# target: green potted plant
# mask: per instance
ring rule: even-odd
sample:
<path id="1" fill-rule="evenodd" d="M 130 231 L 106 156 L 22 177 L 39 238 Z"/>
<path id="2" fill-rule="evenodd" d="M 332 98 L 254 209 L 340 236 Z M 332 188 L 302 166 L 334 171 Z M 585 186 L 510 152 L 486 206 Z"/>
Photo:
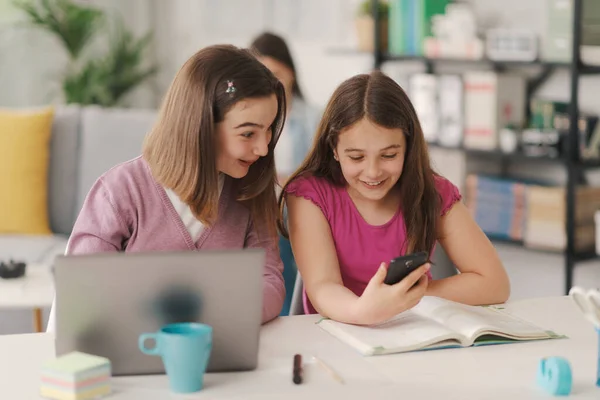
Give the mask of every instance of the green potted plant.
<path id="1" fill-rule="evenodd" d="M 154 65 L 145 65 L 145 54 L 151 42 L 150 34 L 138 39 L 128 30 L 120 18 L 109 24 L 103 11 L 95 7 L 77 3 L 72 0 L 19 0 L 14 3 L 16 7 L 24 12 L 30 25 L 43 29 L 57 38 L 69 56 L 69 60 L 61 84 L 62 92 L 65 102 L 86 105 L 94 104 L 106 107 L 121 105 L 123 97 L 156 73 L 158 68 Z M 104 53 L 85 51 L 88 46 L 99 34 L 108 34 L 108 50 Z"/>
<path id="2" fill-rule="evenodd" d="M 122 104 L 123 97 L 156 73 L 158 68 L 154 65 L 144 66 L 144 54 L 151 40 L 152 35 L 148 34 L 138 39 L 126 29 L 123 22 L 119 19 L 115 29 L 110 35 L 109 48 L 106 54 L 87 59 L 80 67 L 67 73 L 63 81 L 63 91 L 67 103 L 90 104 L 95 104 L 107 107 L 112 107 Z"/>
<path id="3" fill-rule="evenodd" d="M 360 3 L 355 20 L 355 25 L 358 41 L 358 50 L 371 52 L 374 51 L 374 30 L 373 7 L 371 0 L 364 0 Z M 379 31 L 380 45 L 380 50 L 384 52 L 387 51 L 388 33 L 388 26 L 389 6 L 387 1 L 381 0 L 378 3 L 378 15 L 380 27 Z"/>

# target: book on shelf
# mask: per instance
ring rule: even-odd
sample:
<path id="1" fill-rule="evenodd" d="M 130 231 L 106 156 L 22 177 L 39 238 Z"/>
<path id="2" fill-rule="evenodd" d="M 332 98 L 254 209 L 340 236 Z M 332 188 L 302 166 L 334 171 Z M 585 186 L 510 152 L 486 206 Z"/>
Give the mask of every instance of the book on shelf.
<path id="1" fill-rule="evenodd" d="M 435 297 L 425 296 L 418 305 L 385 322 L 376 325 L 362 326 L 343 323 L 324 318 L 318 322 L 318 326 L 343 342 L 357 350 L 361 354 L 367 356 L 447 348 L 455 348 L 551 339 L 564 337 L 513 315 L 496 306 L 470 306 Z"/>
<path id="2" fill-rule="evenodd" d="M 518 241 L 523 240 L 527 213 L 526 206 L 526 184 L 506 179 L 469 174 L 466 180 L 466 188 L 464 197 L 468 208 L 476 222 L 485 233 L 496 238 Z"/>

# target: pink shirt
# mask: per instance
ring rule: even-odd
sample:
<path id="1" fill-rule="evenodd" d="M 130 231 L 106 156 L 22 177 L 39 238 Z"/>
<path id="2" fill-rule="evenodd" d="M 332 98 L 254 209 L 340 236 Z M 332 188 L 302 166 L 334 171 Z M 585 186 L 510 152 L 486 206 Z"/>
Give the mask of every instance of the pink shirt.
<path id="1" fill-rule="evenodd" d="M 334 186 L 322 178 L 308 177 L 300 178 L 289 184 L 285 193 L 303 197 L 311 201 L 320 208 L 329 223 L 339 262 L 340 271 L 344 285 L 359 297 L 362 293 L 382 262 L 390 262 L 393 258 L 406 254 L 405 246 L 406 232 L 403 215 L 399 209 L 393 218 L 384 225 L 376 226 L 370 225 L 363 219 L 350 197 L 345 187 Z M 436 177 L 436 186 L 442 202 L 441 215 L 445 214 L 461 197 L 458 189 L 449 181 L 441 177 Z M 317 313 L 304 293 L 304 309 L 306 313 Z"/>
<path id="2" fill-rule="evenodd" d="M 279 254 L 277 237 L 273 240 L 264 240 L 264 236 L 258 236 L 251 219 L 248 209 L 234 198 L 234 180 L 227 177 L 219 200 L 218 219 L 214 225 L 205 227 L 198 240 L 193 240 L 162 186 L 155 181 L 146 162 L 139 157 L 113 168 L 98 179 L 90 191 L 74 226 L 68 245 L 67 254 L 82 254 L 115 251 L 135 252 L 154 251 L 196 251 L 204 249 L 224 249 L 263 248 L 266 252 L 266 263 L 263 276 L 264 281 L 263 308 L 263 322 L 273 319 L 280 314 L 285 295 L 285 288 L 282 275 L 283 265 Z"/>

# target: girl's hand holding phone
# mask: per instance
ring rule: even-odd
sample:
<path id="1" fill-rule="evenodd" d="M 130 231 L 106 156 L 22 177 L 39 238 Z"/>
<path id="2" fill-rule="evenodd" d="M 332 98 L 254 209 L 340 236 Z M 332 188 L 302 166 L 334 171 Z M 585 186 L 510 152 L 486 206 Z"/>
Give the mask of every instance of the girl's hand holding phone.
<path id="1" fill-rule="evenodd" d="M 430 264 L 426 263 L 412 272 L 399 282 L 390 286 L 384 282 L 387 272 L 387 263 L 382 263 L 380 267 L 371 279 L 363 293 L 356 304 L 356 310 L 358 323 L 362 325 L 367 325 L 381 323 L 404 311 L 408 310 L 417 305 L 425 294 L 428 284 L 428 279 L 427 272 L 430 268 Z"/>

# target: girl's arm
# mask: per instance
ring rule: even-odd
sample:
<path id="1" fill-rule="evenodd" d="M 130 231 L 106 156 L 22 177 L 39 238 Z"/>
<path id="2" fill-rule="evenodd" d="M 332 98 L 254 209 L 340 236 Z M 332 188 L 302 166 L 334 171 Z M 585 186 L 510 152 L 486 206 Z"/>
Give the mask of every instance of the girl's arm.
<path id="1" fill-rule="evenodd" d="M 465 205 L 461 202 L 456 202 L 446 214 L 441 217 L 438 236 L 438 240 L 451 260 L 460 272 L 460 274 L 447 278 L 430 282 L 426 294 L 444 298 L 465 304 L 480 305 L 504 303 L 510 296 L 510 281 L 495 249 L 490 241 L 473 219 Z"/>
<path id="2" fill-rule="evenodd" d="M 266 262 L 263 277 L 264 286 L 263 287 L 263 299 L 262 322 L 265 323 L 277 317 L 281 312 L 285 298 L 285 285 L 283 277 L 283 264 L 281 260 L 278 245 L 278 237 L 272 238 L 265 234 L 264 238 L 260 234 L 260 238 L 251 222 L 246 238 L 245 247 L 250 248 L 263 248 L 266 252 Z"/>
<path id="3" fill-rule="evenodd" d="M 87 196 L 72 230 L 67 247 L 66 254 L 70 255 L 79 254 L 90 254 L 94 253 L 122 251 L 126 242 L 130 236 L 130 231 L 122 216 L 118 211 L 109 191 L 105 186 L 101 178 L 94 185 Z"/>
<path id="4" fill-rule="evenodd" d="M 286 201 L 288 212 L 290 239 L 296 263 L 303 280 L 303 285 L 314 308 L 322 315 L 338 321 L 350 323 L 358 323 L 355 312 L 359 298 L 350 290 L 344 287 L 340 272 L 338 260 L 329 224 L 319 207 L 303 197 L 288 195 Z"/>

